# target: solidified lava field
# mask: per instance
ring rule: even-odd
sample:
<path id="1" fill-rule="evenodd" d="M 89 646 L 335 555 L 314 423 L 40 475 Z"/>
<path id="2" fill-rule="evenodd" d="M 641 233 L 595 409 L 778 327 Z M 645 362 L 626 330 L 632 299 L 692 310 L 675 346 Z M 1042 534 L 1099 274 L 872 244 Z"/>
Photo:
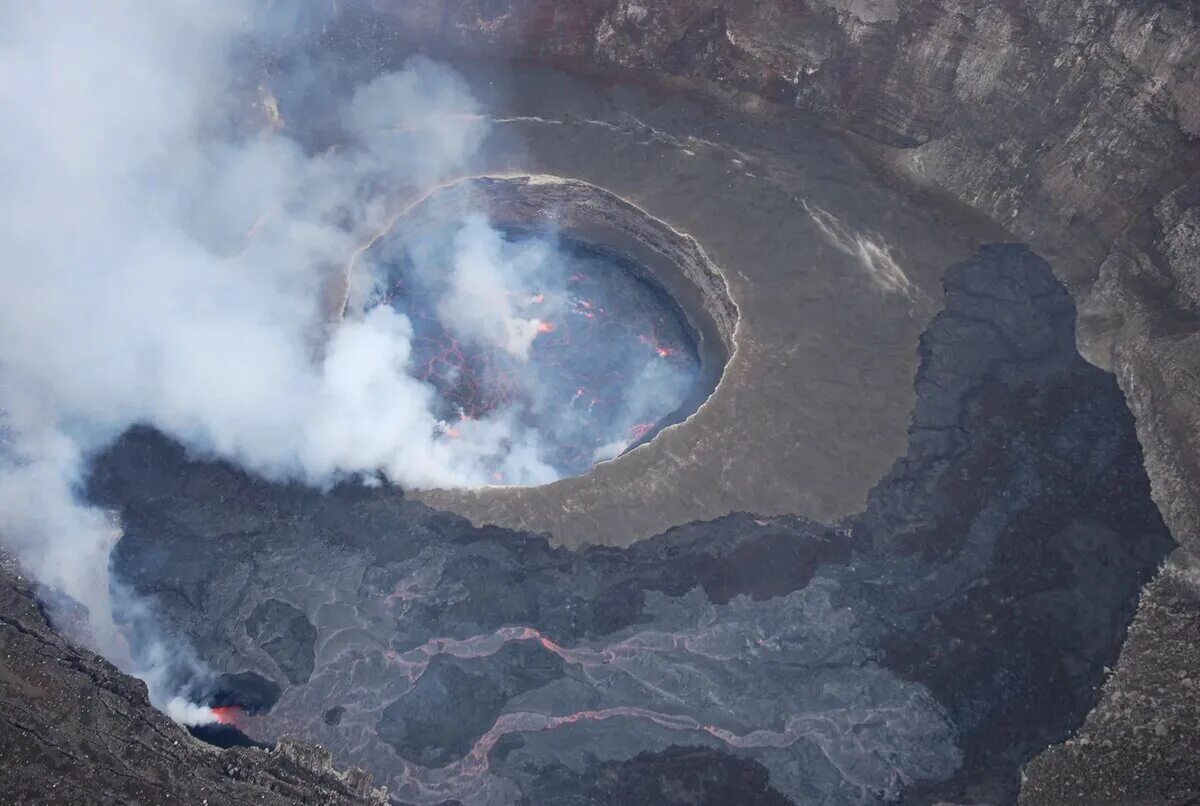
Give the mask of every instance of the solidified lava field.
<path id="1" fill-rule="evenodd" d="M 700 361 L 688 321 L 673 299 L 645 270 L 618 253 L 568 237 L 515 229 L 492 232 L 478 219 L 447 228 L 420 240 L 420 253 L 415 255 L 402 237 L 379 244 L 377 259 L 387 267 L 384 289 L 367 305 L 386 304 L 408 317 L 413 329 L 411 364 L 415 375 L 435 387 L 446 439 L 457 439 L 462 428 L 481 418 L 508 415 L 530 434 L 537 457 L 561 477 L 581 474 L 598 461 L 610 459 L 654 436 L 662 423 L 680 420 L 689 412 L 679 411 L 700 376 Z M 514 269 L 506 286 L 494 289 L 535 334 L 527 349 L 515 355 L 498 343 L 470 338 L 439 319 L 439 301 L 446 292 L 444 264 L 456 260 L 467 263 L 491 261 Z M 486 239 L 471 252 L 455 255 L 454 242 L 473 229 Z M 495 484 L 512 483 L 499 465 L 489 472 Z"/>

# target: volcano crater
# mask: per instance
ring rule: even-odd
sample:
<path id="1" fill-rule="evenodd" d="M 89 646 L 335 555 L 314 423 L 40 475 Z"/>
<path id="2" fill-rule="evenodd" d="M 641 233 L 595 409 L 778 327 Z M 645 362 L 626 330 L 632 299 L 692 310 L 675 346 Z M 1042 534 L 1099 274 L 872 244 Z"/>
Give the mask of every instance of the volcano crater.
<path id="1" fill-rule="evenodd" d="M 597 462 L 612 460 L 652 440 L 662 429 L 683 423 L 715 391 L 733 348 L 738 313 L 721 274 L 696 241 L 603 189 L 585 182 L 549 176 L 491 176 L 469 178 L 436 188 L 404 211 L 368 252 L 380 282 L 361 307 L 387 305 L 407 318 L 413 327 L 410 372 L 434 388 L 442 440 L 460 440 L 502 420 L 507 433 L 502 459 L 490 463 L 487 487 L 535 485 L 586 473 Z M 486 266 L 488 276 L 502 275 L 503 287 L 479 282 Z"/>

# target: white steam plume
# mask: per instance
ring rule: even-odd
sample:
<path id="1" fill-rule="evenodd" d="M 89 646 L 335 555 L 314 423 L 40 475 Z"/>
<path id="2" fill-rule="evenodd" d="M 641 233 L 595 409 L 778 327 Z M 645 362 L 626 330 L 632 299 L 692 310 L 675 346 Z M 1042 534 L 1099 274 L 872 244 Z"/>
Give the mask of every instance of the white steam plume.
<path id="1" fill-rule="evenodd" d="M 456 237 L 457 253 L 450 274 L 450 288 L 438 304 L 439 319 L 466 337 L 497 345 L 516 358 L 527 359 L 541 324 L 539 320 L 519 317 L 506 295 L 505 275 L 496 269 L 505 263 L 500 253 L 501 239 L 482 217 L 472 217 Z"/>
<path id="2" fill-rule="evenodd" d="M 313 154 L 294 141 L 269 102 L 254 114 L 233 56 L 249 37 L 286 40 L 286 32 L 260 29 L 285 17 L 256 15 L 263 7 L 240 0 L 63 0 L 57 3 L 13 2 L 0 5 L 0 243 L 0 406 L 8 439 L 0 465 L 0 541 L 14 549 L 31 573 L 88 606 L 98 648 L 116 658 L 120 642 L 111 619 L 107 561 L 117 530 L 110 517 L 78 500 L 86 459 L 132 424 L 147 423 L 199 450 L 232 459 L 263 475 L 325 485 L 351 473 L 383 471 L 392 482 L 412 486 L 486 483 L 485 466 L 503 460 L 509 480 L 547 481 L 554 474 L 538 457 L 536 435 L 518 435 L 504 413 L 463 428 L 459 439 L 444 439 L 431 406 L 432 389 L 408 373 L 410 322 L 384 305 L 329 329 L 323 300 L 335 273 L 390 213 L 377 190 L 420 186 L 464 171 L 485 135 L 476 103 L 454 72 L 420 59 L 355 91 L 340 110 L 347 137 L 341 147 Z M 494 302 L 504 268 L 488 251 L 489 226 L 465 233 L 444 312 L 476 337 L 525 354 L 537 324 Z"/>
<path id="3" fill-rule="evenodd" d="M 211 725 L 219 721 L 212 708 L 207 706 L 192 703 L 181 697 L 175 696 L 168 699 L 162 709 L 172 720 L 182 725 L 195 726 Z"/>

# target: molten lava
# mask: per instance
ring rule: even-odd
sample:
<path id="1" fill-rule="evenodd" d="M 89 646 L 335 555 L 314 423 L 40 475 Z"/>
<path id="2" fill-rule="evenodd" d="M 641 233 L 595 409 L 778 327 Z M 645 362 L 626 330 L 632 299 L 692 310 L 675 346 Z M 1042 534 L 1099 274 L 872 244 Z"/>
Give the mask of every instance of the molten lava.
<path id="1" fill-rule="evenodd" d="M 472 436 L 460 423 L 499 416 L 510 422 L 510 439 L 535 446 L 537 458 L 562 475 L 580 474 L 600 459 L 611 458 L 652 433 L 660 419 L 672 413 L 686 399 L 701 370 L 689 325 L 661 288 L 645 280 L 640 268 L 622 263 L 624 259 L 582 244 L 553 244 L 526 234 L 504 241 L 526 271 L 503 274 L 505 305 L 518 322 L 534 322 L 534 337 L 527 356 L 515 356 L 500 345 L 458 333 L 439 317 L 445 290 L 436 271 L 423 270 L 401 240 L 385 242 L 381 261 L 391 271 L 384 291 L 368 304 L 389 305 L 409 318 L 413 331 L 410 371 L 435 389 L 440 436 L 450 440 Z M 493 482 L 525 483 L 498 460 L 485 470 Z M 447 227 L 445 262 L 453 262 L 454 228 Z M 528 270 L 530 242 L 536 254 L 547 255 L 535 271 Z"/>
<path id="2" fill-rule="evenodd" d="M 667 358 L 678 353 L 679 349 L 669 344 L 662 343 L 659 339 L 652 335 L 639 335 L 637 340 L 641 343 L 649 347 L 661 358 Z"/>
<path id="3" fill-rule="evenodd" d="M 635 426 L 629 430 L 629 442 L 634 443 L 638 442 L 646 437 L 654 427 L 654 423 L 642 423 Z"/>
<path id="4" fill-rule="evenodd" d="M 218 706 L 211 708 L 211 712 L 218 723 L 222 725 L 236 726 L 238 717 L 242 711 L 241 707 L 235 706 Z"/>

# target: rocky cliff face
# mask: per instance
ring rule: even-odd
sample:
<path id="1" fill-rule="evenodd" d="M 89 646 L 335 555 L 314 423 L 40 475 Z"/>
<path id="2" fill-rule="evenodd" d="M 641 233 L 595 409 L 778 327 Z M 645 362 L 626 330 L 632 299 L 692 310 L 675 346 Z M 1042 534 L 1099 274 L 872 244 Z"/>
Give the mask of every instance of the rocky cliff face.
<path id="1" fill-rule="evenodd" d="M 893 155 L 910 175 L 978 208 L 1080 268 L 1091 266 L 1091 277 L 1112 241 L 1138 213 L 1197 169 L 1195 138 L 1200 132 L 1200 14 L 1191 3 L 1167 0 L 1115 4 L 1098 0 L 924 0 L 666 0 L 661 2 L 518 0 L 510 3 L 372 0 L 374 6 L 395 16 L 407 31 L 461 45 L 489 45 L 522 55 L 569 57 L 598 64 L 706 79 L 821 114 L 843 127 L 904 151 Z"/>
<path id="2" fill-rule="evenodd" d="M 148 703 L 145 686 L 94 654 L 74 646 L 51 627 L 31 588 L 4 557 L 0 557 L 0 758 L 5 772 L 0 777 L 0 801 L 10 804 L 72 803 L 125 804 L 196 803 L 219 804 L 385 804 L 386 792 L 373 788 L 369 777 L 359 771 L 337 772 L 327 751 L 287 739 L 270 751 L 243 748 L 221 751 L 197 741 Z"/>
<path id="3" fill-rule="evenodd" d="M 1200 678 L 1200 649 L 1196 644 L 1196 626 L 1200 619 L 1200 568 L 1193 559 L 1181 554 L 1172 558 L 1160 576 L 1145 589 L 1137 618 L 1131 626 L 1117 674 L 1105 687 L 1103 697 L 1075 738 L 1042 754 L 1027 767 L 1021 799 L 1022 804 L 1107 803 L 1194 803 L 1200 794 L 1195 775 L 1195 749 L 1200 741 Z"/>

